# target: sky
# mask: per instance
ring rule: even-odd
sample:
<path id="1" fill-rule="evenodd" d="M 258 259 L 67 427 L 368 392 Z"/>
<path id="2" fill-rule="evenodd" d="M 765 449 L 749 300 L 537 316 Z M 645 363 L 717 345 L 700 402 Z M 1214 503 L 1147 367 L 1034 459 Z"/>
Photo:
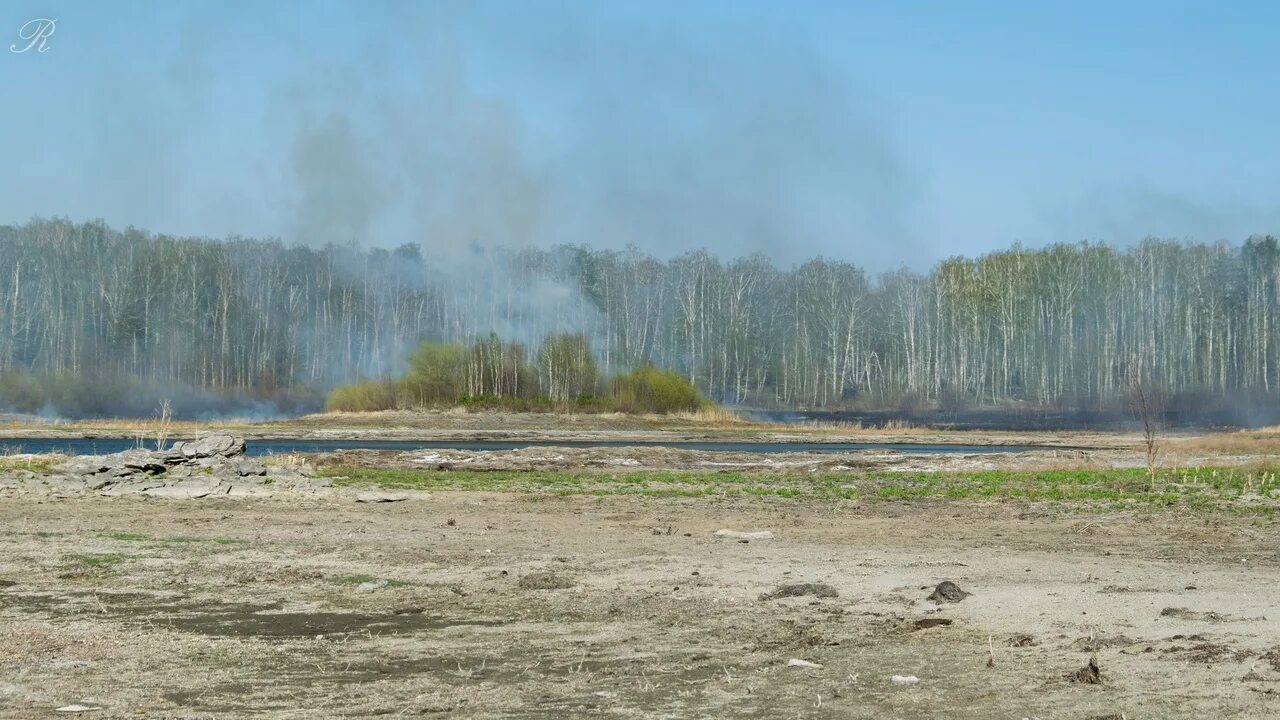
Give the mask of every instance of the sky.
<path id="1" fill-rule="evenodd" d="M 517 246 L 572 243 L 611 248 L 635 247 L 665 258 L 703 247 L 726 258 L 761 252 L 785 266 L 819 254 L 874 269 L 921 268 L 952 255 L 1083 240 L 1129 245 L 1147 236 L 1207 242 L 1280 232 L 1280 56 L 1274 52 L 1280 4 L 1265 2 L 751 2 L 720 0 L 621 2 L 122 2 L 9 1 L 0 6 L 0 123 L 0 224 L 58 215 L 178 235 L 273 237 L 314 245 L 340 241 L 387 247 L 416 242 L 442 257 L 472 244 Z M 36 17 L 57 21 L 43 51 L 23 50 L 22 27 Z"/>

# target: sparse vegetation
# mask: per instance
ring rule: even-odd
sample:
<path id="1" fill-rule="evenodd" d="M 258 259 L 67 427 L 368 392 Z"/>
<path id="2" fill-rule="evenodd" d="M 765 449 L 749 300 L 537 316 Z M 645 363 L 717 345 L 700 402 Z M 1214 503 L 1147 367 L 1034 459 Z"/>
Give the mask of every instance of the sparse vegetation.
<path id="1" fill-rule="evenodd" d="M 46 473 L 52 470 L 57 464 L 65 459 L 61 456 L 46 455 L 42 456 L 8 456 L 0 455 L 0 472 L 25 471 L 36 473 Z"/>
<path id="2" fill-rule="evenodd" d="M 108 568 L 123 562 L 129 559 L 125 555 L 109 553 L 73 553 L 62 556 L 62 562 L 67 565 L 89 568 Z"/>
<path id="3" fill-rule="evenodd" d="M 1059 502 L 1099 509 L 1185 507 L 1204 509 L 1236 507 L 1267 513 L 1280 509 L 1280 484 L 1275 467 L 1193 468 L 1159 471 L 1153 484 L 1145 468 L 1024 471 L 812 473 L 792 472 L 714 472 L 684 471 L 609 473 L 589 471 L 447 471 L 328 467 L 320 471 L 338 486 L 374 486 L 397 489 L 458 490 L 547 493 L 566 495 L 721 496 L 741 495 L 826 500 L 849 500 L 868 497 L 886 501 L 922 499 L 1045 502 Z"/>
<path id="4" fill-rule="evenodd" d="M 133 532 L 118 531 L 101 534 L 101 537 L 114 540 L 123 541 L 149 541 L 154 539 L 147 535 Z"/>
<path id="5" fill-rule="evenodd" d="M 174 544 L 195 543 L 210 543 L 224 545 L 244 544 L 248 542 L 240 539 L 212 536 L 183 536 L 155 537 L 140 533 L 124 531 L 102 533 L 100 537 L 113 540 L 128 542 L 170 543 Z"/>
<path id="6" fill-rule="evenodd" d="M 365 583 L 374 582 L 380 580 L 377 576 L 365 574 L 348 574 L 333 577 L 332 581 L 340 585 L 357 586 Z M 392 588 L 405 586 L 409 583 L 400 580 L 388 579 L 383 578 L 386 584 L 382 587 Z"/>

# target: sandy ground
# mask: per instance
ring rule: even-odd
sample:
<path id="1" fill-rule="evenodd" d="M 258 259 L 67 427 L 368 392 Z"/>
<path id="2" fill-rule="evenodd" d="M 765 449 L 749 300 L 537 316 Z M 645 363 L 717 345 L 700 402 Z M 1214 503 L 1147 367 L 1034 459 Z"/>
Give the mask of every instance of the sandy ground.
<path id="1" fill-rule="evenodd" d="M 0 718 L 56 717 L 55 708 L 78 703 L 98 718 L 370 717 L 375 716 L 702 718 L 1264 718 L 1280 716 L 1280 538 L 1270 517 L 1227 513 L 1191 517 L 1170 511 L 1130 514 L 1081 513 L 1063 506 L 967 502 L 818 502 L 777 499 L 582 497 L 468 492 L 412 493 L 404 503 L 356 504 L 353 489 L 314 494 L 176 501 L 139 498 L 16 496 L 0 501 Z M 838 596 L 761 599 L 784 584 L 825 582 Z M 973 594 L 957 603 L 935 603 L 926 597 L 944 579 Z M 1068 678 L 1096 653 L 1103 683 L 1083 685 Z M 714 535 L 721 529 L 773 532 L 774 538 L 745 542 Z M 951 625 L 917 629 L 917 620 L 938 618 Z M 918 677 L 916 684 L 894 684 L 894 674 Z M 788 667 L 793 658 L 822 667 Z"/>
<path id="2" fill-rule="evenodd" d="M 514 450 L 486 451 L 423 449 L 412 451 L 344 450 L 307 456 L 319 465 L 379 468 L 490 471 L 515 471 L 536 470 L 559 471 L 594 470 L 603 472 L 668 471 L 775 471 L 800 472 L 885 471 L 912 472 L 1040 469 L 1058 467 L 1141 467 L 1143 460 L 1137 452 L 1114 450 L 1041 450 L 1012 453 L 916 453 L 893 450 L 865 450 L 849 452 L 793 452 L 781 453 L 719 452 L 657 447 L 598 447 L 592 448 L 532 447 Z"/>

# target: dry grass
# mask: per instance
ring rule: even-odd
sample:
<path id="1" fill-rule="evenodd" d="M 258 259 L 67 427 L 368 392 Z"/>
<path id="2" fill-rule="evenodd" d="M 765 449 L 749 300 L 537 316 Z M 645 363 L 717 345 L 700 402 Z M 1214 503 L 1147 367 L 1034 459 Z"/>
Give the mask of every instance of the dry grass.
<path id="1" fill-rule="evenodd" d="M 1165 441 L 1167 452 L 1182 455 L 1196 453 L 1223 454 L 1280 454 L 1280 425 L 1262 428 L 1212 433 L 1191 437 L 1171 438 Z"/>
<path id="2" fill-rule="evenodd" d="M 882 425 L 868 424 L 858 421 L 825 421 L 805 423 L 805 427 L 827 430 L 837 430 L 854 434 L 864 433 L 871 434 L 911 434 L 923 429 L 904 419 L 891 419 Z"/>
<path id="3" fill-rule="evenodd" d="M 266 455 L 262 459 L 264 463 L 277 466 L 294 467 L 305 467 L 308 463 L 306 457 L 301 454 L 294 452 L 289 453 L 273 454 Z"/>
<path id="4" fill-rule="evenodd" d="M 681 411 L 665 415 L 651 416 L 656 420 L 668 419 L 688 422 L 701 425 L 724 426 L 761 426 L 762 424 L 748 420 L 732 410 L 717 406 L 690 411 Z"/>

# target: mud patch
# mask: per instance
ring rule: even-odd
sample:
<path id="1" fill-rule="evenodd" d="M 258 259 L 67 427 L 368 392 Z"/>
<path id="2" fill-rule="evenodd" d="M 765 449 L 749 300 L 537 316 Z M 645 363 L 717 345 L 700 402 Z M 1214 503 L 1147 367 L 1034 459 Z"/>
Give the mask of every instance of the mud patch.
<path id="1" fill-rule="evenodd" d="M 1085 651 L 1094 652 L 1105 649 L 1120 647 L 1127 647 L 1137 644 L 1138 641 L 1123 634 L 1114 634 L 1103 632 L 1098 632 L 1086 637 L 1078 638 L 1072 642 L 1073 646 Z"/>
<path id="2" fill-rule="evenodd" d="M 835 598 L 840 595 L 835 588 L 825 583 L 798 583 L 780 586 L 772 592 L 760 594 L 759 599 L 763 601 L 767 601 L 785 598 L 809 596 L 820 598 Z"/>
<path id="3" fill-rule="evenodd" d="M 573 588 L 574 584 L 570 579 L 551 572 L 536 572 L 522 576 L 518 582 L 520 588 L 526 590 L 552 590 Z"/>
<path id="4" fill-rule="evenodd" d="M 1229 616 L 1215 612 L 1209 611 L 1195 611 L 1185 607 L 1166 607 L 1160 611 L 1160 617 L 1172 617 L 1180 619 L 1213 622 L 1224 622 L 1231 619 Z"/>
<path id="5" fill-rule="evenodd" d="M 417 613 L 369 613 L 284 611 L 282 603 L 229 603 L 197 600 L 183 597 L 162 599 L 142 593 L 79 593 L 63 595 L 5 594 L 0 610 L 43 615 L 53 618 L 89 617 L 169 629 L 213 637 L 253 637 L 269 639 L 295 639 L 372 633 L 389 634 L 410 634 L 459 626 L 498 626 L 504 623 L 498 620 L 456 619 Z"/>
<path id="6" fill-rule="evenodd" d="M 1165 648 L 1160 651 L 1162 655 L 1182 662 L 1213 663 L 1226 659 L 1245 660 L 1251 655 L 1246 652 L 1237 652 L 1229 645 L 1211 642 L 1202 642 L 1188 647 L 1176 645 Z"/>

